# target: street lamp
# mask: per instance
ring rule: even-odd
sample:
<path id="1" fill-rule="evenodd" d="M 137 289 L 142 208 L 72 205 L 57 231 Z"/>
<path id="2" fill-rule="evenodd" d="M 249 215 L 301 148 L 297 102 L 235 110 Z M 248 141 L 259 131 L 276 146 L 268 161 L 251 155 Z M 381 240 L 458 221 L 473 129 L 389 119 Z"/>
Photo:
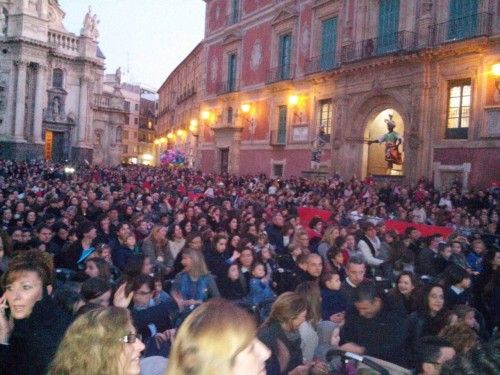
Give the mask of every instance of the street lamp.
<path id="1" fill-rule="evenodd" d="M 240 107 L 242 113 L 243 113 L 242 117 L 246 120 L 248 126 L 249 132 L 252 136 L 252 138 L 255 133 L 256 127 L 256 123 L 255 119 L 251 114 L 252 109 L 252 105 L 249 103 L 242 103 Z"/>
<path id="2" fill-rule="evenodd" d="M 294 118 L 298 118 L 300 123 L 302 122 L 302 112 L 299 112 L 299 105 L 300 99 L 298 95 L 291 95 L 290 97 L 289 95 L 288 102 L 289 106 L 293 108 L 294 112 L 293 111 Z"/>
<path id="3" fill-rule="evenodd" d="M 495 78 L 495 85 L 497 89 L 497 90 L 500 94 L 500 63 L 497 63 L 492 66 L 492 68 L 493 74 Z"/>

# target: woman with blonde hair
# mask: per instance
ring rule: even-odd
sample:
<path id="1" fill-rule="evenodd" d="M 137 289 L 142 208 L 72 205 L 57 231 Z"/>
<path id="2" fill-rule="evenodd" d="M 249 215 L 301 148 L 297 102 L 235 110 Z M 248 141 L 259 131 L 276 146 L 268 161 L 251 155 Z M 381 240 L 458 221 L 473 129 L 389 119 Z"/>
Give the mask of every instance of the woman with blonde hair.
<path id="1" fill-rule="evenodd" d="M 182 252 L 182 264 L 184 268 L 176 277 L 172 286 L 173 295 L 181 309 L 182 310 L 188 308 L 183 313 L 189 313 L 197 306 L 206 301 L 210 297 L 220 297 L 219 291 L 213 277 L 208 270 L 201 252 L 190 248 L 185 248 Z"/>
<path id="2" fill-rule="evenodd" d="M 178 330 L 170 356 L 166 375 L 256 375 L 265 373 L 265 362 L 270 354 L 269 350 L 256 336 L 256 324 L 254 319 L 244 310 L 225 300 L 217 298 L 205 303 L 195 310 L 184 322 Z"/>
<path id="3" fill-rule="evenodd" d="M 49 375 L 98 375 L 102 374 L 135 375 L 140 374 L 140 357 L 144 347 L 140 337 L 135 331 L 129 311 L 125 308 L 113 307 L 101 307 L 87 312 L 76 319 L 68 329 L 60 345 L 49 371 Z"/>
<path id="4" fill-rule="evenodd" d="M 173 264 L 174 259 L 171 259 L 170 266 L 167 265 L 168 252 L 167 229 L 163 226 L 158 225 L 153 227 L 149 236 L 145 238 L 142 245 L 142 249 L 143 253 L 151 259 L 154 265 L 158 267 L 167 274 L 171 271 Z"/>
<path id="5" fill-rule="evenodd" d="M 321 242 L 319 243 L 317 251 L 319 255 L 321 255 L 326 265 L 328 262 L 327 253 L 329 249 L 336 245 L 336 240 L 340 235 L 340 228 L 337 226 L 328 226 L 325 231 L 322 238 Z"/>

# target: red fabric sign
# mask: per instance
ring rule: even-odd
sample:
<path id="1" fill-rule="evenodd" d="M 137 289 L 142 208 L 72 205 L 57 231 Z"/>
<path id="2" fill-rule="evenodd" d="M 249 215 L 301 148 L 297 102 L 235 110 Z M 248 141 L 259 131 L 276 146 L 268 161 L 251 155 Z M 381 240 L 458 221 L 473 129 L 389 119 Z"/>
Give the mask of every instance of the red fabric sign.
<path id="1" fill-rule="evenodd" d="M 298 210 L 298 212 L 302 226 L 307 227 L 311 219 L 316 216 L 320 217 L 323 221 L 328 222 L 332 214 L 332 211 L 326 210 L 317 209 L 313 208 L 301 207 Z"/>
<path id="2" fill-rule="evenodd" d="M 417 224 L 409 222 L 394 220 L 386 220 L 385 223 L 387 230 L 394 230 L 400 234 L 405 232 L 406 228 L 410 227 L 414 227 L 421 232 L 424 237 L 429 236 L 435 234 L 441 234 L 444 238 L 448 238 L 454 231 L 450 228 L 441 226 L 437 226 L 421 224 Z"/>

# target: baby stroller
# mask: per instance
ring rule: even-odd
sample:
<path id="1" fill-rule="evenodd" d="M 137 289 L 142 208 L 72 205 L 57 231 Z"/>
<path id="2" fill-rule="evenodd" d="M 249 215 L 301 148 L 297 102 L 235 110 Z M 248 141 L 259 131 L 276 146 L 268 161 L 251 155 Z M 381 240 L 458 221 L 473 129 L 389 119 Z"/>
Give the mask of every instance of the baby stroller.
<path id="1" fill-rule="evenodd" d="M 368 356 L 364 356 L 345 351 L 332 349 L 326 353 L 326 358 L 329 371 L 329 375 L 347 375 L 368 374 L 391 375 L 411 375 L 414 373 L 410 370 L 389 362 Z"/>

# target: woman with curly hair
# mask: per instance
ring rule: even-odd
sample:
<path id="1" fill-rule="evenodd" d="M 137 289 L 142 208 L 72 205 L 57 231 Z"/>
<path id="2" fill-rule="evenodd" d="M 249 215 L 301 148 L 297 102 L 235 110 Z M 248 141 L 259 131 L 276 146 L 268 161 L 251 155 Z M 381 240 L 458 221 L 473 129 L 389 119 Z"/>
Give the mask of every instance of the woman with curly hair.
<path id="1" fill-rule="evenodd" d="M 113 307 L 101 307 L 87 312 L 76 319 L 74 323 L 70 326 L 61 343 L 49 371 L 48 375 L 96 375 L 105 374 L 136 375 L 140 374 L 140 357 L 144 347 L 140 337 L 135 331 L 129 311 L 125 308 Z"/>

